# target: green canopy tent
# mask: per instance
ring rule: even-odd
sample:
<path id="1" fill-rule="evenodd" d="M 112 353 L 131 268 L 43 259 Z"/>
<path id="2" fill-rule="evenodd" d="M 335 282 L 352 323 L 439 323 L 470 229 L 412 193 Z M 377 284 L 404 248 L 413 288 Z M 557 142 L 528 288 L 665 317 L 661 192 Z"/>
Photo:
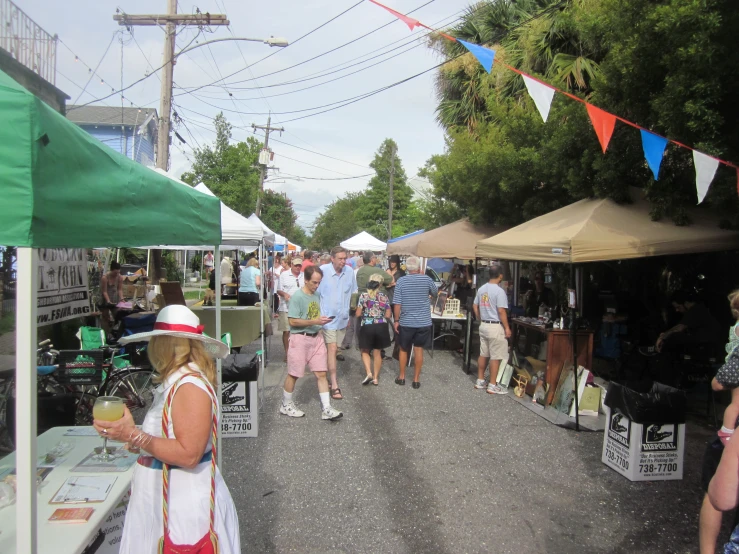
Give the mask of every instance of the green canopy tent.
<path id="1" fill-rule="evenodd" d="M 0 245 L 18 246 L 18 269 L 16 339 L 16 388 L 16 463 L 18 486 L 16 507 L 17 552 L 36 554 L 36 376 L 35 369 L 37 261 L 39 248 L 85 248 L 99 246 L 139 246 L 147 244 L 219 244 L 221 240 L 220 202 L 132 161 L 93 138 L 0 71 L 0 190 L 2 194 L 0 205 Z"/>

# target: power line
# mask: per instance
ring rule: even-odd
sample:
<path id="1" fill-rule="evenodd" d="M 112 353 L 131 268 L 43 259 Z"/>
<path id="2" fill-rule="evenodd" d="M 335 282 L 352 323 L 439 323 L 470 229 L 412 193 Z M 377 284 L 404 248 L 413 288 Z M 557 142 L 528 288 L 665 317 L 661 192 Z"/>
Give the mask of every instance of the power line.
<path id="1" fill-rule="evenodd" d="M 415 32 L 410 39 L 406 37 L 389 43 L 379 48 L 352 59 L 297 79 L 287 81 L 268 85 L 251 87 L 229 87 L 230 90 L 256 90 L 260 91 L 264 88 L 272 88 L 291 85 L 309 81 L 332 75 L 363 64 L 386 55 L 427 37 L 433 32 L 431 31 L 421 33 Z M 399 42 L 404 42 L 401 45 L 356 63 L 350 63 L 382 50 L 383 50 Z M 366 67 L 367 69 L 394 58 L 415 48 L 423 44 L 419 42 L 420 43 L 406 50 L 379 62 Z M 464 10 L 450 16 L 449 15 L 433 25 L 436 26 L 448 19 L 455 17 Z M 313 87 L 308 87 L 303 89 L 299 89 L 290 92 L 268 96 L 269 98 L 305 90 Z M 215 100 L 219 100 L 223 98 L 211 96 L 201 93 L 203 97 Z M 320 84 L 331 82 L 343 77 L 340 77 Z M 363 70 L 362 69 L 344 76 L 351 75 Z M 460 19 L 456 18 L 449 25 Z M 188 86 L 180 89 L 187 90 Z M 346 67 L 341 68 L 339 67 L 346 65 Z M 199 98 L 201 96 L 193 95 Z"/>
<path id="2" fill-rule="evenodd" d="M 322 57 L 362 39 L 397 21 L 394 17 L 393 20 L 352 40 L 313 57 L 298 63 L 276 71 L 260 76 L 259 79 L 272 75 L 280 73 Z M 305 35 L 304 35 L 291 44 L 294 44 L 347 12 L 361 4 L 365 0 L 361 0 L 337 16 Z M 190 90 L 183 92 L 183 94 L 190 94 L 208 86 L 214 85 L 221 80 L 209 84 L 200 86 Z M 425 3 L 407 13 L 412 13 L 434 2 L 436 0 L 429 0 Z M 247 82 L 253 79 L 247 79 L 239 81 L 235 81 L 231 83 L 223 83 L 230 86 L 239 83 Z M 243 68 L 227 76 L 224 80 L 229 78 L 247 69 Z M 274 53 L 259 60 L 250 66 L 252 67 L 258 63 L 274 55 Z"/>
<path id="3" fill-rule="evenodd" d="M 359 0 L 357 3 L 317 27 L 293 41 L 286 47 L 281 49 L 283 50 L 299 42 L 303 39 L 317 31 L 352 10 L 364 2 L 364 0 Z M 250 66 L 241 69 L 229 75 L 224 79 L 214 82 L 208 85 L 204 85 L 193 90 L 192 92 L 208 86 L 216 85 L 216 83 L 231 77 L 245 70 Z M 280 50 L 278 50 L 260 59 L 251 66 L 253 66 L 277 54 Z"/>
<path id="4" fill-rule="evenodd" d="M 111 93 L 105 96 L 100 98 L 96 98 L 93 100 L 84 104 L 72 106 L 69 111 L 81 108 L 97 102 L 105 100 L 110 97 L 120 93 L 124 92 L 129 89 L 147 79 L 160 70 L 165 67 L 166 63 L 160 66 L 152 73 L 150 73 L 141 78 L 127 86 L 119 90 L 115 90 Z M 193 38 L 183 49 L 183 50 L 189 47 L 195 40 L 200 34 L 200 31 Z"/>
<path id="5" fill-rule="evenodd" d="M 288 143 L 277 139 L 273 139 L 273 141 L 294 148 L 308 152 L 317 155 L 338 161 L 352 165 L 365 168 L 369 166 L 365 165 L 352 162 L 338 158 L 315 151 L 311 150 Z"/>
<path id="6" fill-rule="evenodd" d="M 88 70 L 90 74 L 90 77 L 75 101 L 74 100 L 74 104 L 76 104 L 85 92 L 87 87 L 95 76 L 97 76 L 97 71 L 105 58 L 111 47 L 113 43 L 115 38 L 120 31 L 115 31 L 112 36 L 110 41 L 103 55 L 94 69 L 91 70 L 88 66 Z M 101 83 L 105 81 L 101 78 Z"/>

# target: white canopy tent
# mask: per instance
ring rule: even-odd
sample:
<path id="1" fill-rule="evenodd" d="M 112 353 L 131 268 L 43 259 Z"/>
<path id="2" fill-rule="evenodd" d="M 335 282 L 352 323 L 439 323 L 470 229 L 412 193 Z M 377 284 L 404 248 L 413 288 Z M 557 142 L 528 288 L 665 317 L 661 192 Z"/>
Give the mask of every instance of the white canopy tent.
<path id="1" fill-rule="evenodd" d="M 257 215 L 253 213 L 253 214 L 248 217 L 248 221 L 252 223 L 261 227 L 266 237 L 271 236 L 271 239 L 265 238 L 265 243 L 269 245 L 275 246 L 279 245 L 284 246 L 286 250 L 288 245 L 288 240 L 283 236 L 273 232 L 263 223 Z"/>
<path id="2" fill-rule="evenodd" d="M 340 243 L 341 247 L 351 250 L 385 251 L 387 248 L 387 244 L 374 237 L 365 231 L 363 231 L 358 234 Z"/>
<path id="3" fill-rule="evenodd" d="M 221 200 L 221 228 L 222 244 L 218 245 L 184 246 L 157 246 L 156 248 L 172 250 L 214 250 L 215 260 L 220 260 L 220 250 L 241 250 L 249 253 L 259 247 L 259 260 L 265 260 L 263 245 L 275 241 L 275 235 L 263 225 L 256 224 L 228 207 Z M 221 337 L 221 294 L 216 294 L 216 336 Z M 263 310 L 260 309 L 260 329 L 261 351 L 265 351 L 264 336 L 265 323 Z M 194 187 L 198 192 L 214 197 L 216 196 L 203 182 Z M 221 360 L 217 359 L 218 388 L 217 395 L 221 398 Z M 221 283 L 221 265 L 215 262 L 214 267 L 216 283 Z M 262 376 L 262 400 L 264 392 L 264 354 L 260 358 L 261 363 L 260 372 Z M 218 447 L 218 465 L 222 468 L 222 448 Z M 221 429 L 219 425 L 218 432 L 218 442 L 220 447 L 221 435 Z M 260 288 L 260 304 L 264 303 L 264 299 Z M 158 171 L 177 181 L 183 183 L 158 169 Z M 261 273 L 265 273 L 264 266 Z"/>

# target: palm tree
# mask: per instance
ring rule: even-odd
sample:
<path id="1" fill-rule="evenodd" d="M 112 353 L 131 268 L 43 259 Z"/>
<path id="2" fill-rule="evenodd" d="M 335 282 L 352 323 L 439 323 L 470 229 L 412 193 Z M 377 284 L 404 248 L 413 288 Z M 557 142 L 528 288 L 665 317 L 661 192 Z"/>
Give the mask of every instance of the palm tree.
<path id="1" fill-rule="evenodd" d="M 496 0 L 475 5 L 467 10 L 460 24 L 449 31 L 451 35 L 462 40 L 496 49 L 498 59 L 505 59 L 508 64 L 527 72 L 541 75 L 554 84 L 569 91 L 589 94 L 591 81 L 597 74 L 600 55 L 582 41 L 567 9 L 571 0 Z M 436 91 L 439 102 L 437 109 L 437 120 L 444 129 L 466 128 L 472 134 L 480 123 L 492 119 L 486 105 L 491 98 L 520 97 L 524 92 L 524 85 L 513 72 L 504 70 L 488 75 L 472 55 L 459 43 L 449 41 L 435 35 L 430 42 L 449 62 L 440 68 L 436 81 Z"/>

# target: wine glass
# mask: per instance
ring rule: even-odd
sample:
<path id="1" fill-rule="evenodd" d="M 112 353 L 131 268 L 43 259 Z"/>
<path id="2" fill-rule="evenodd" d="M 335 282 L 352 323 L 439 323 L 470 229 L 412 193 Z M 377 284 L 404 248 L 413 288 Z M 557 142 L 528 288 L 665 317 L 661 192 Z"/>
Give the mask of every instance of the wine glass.
<path id="1" fill-rule="evenodd" d="M 124 414 L 124 404 L 123 399 L 116 397 L 110 397 L 105 396 L 97 398 L 93 407 L 93 415 L 94 419 L 106 421 L 116 421 L 122 418 Z M 103 446 L 101 452 L 95 456 L 96 460 L 107 462 L 114 458 L 107 449 L 107 436 L 105 436 Z"/>

